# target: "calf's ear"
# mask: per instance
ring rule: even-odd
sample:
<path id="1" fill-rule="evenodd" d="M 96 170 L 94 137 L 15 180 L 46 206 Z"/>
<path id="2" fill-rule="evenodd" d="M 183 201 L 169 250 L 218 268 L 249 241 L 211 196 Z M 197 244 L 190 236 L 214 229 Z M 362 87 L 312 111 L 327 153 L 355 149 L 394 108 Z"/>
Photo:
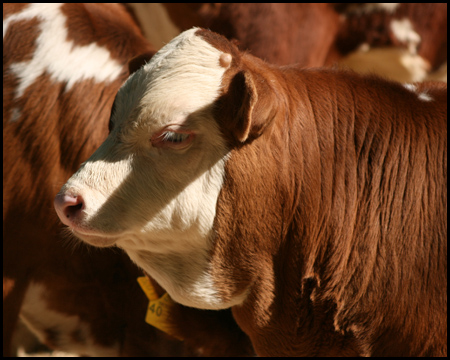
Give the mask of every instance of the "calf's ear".
<path id="1" fill-rule="evenodd" d="M 278 107 L 278 100 L 275 90 L 268 82 L 267 78 L 248 70 L 244 70 L 237 73 L 231 80 L 228 88 L 220 100 L 222 104 L 219 107 L 219 115 L 222 119 L 222 124 L 226 131 L 236 140 L 241 143 L 254 139 L 260 136 L 264 131 L 273 121 L 276 115 Z"/>
<path id="2" fill-rule="evenodd" d="M 138 70 L 148 62 L 149 62 L 152 57 L 156 54 L 156 51 L 151 51 L 139 55 L 133 58 L 128 62 L 129 74 L 130 75 L 137 71 Z"/>

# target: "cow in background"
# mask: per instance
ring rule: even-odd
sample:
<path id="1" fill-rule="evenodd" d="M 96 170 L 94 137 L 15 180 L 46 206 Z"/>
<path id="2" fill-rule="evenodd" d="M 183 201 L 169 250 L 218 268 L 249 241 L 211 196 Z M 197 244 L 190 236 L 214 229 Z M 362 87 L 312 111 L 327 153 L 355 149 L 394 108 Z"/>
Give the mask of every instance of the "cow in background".
<path id="1" fill-rule="evenodd" d="M 330 66 L 334 64 L 360 72 L 372 72 L 401 82 L 423 81 L 432 72 L 446 66 L 447 54 L 447 4 L 430 3 L 388 4 L 282 4 L 278 3 L 248 4 L 233 3 L 223 4 L 208 4 L 173 3 L 164 5 L 173 22 L 183 31 L 195 26 L 208 28 L 231 39 L 236 39 L 241 50 L 248 50 L 254 55 L 272 63 L 280 65 L 295 64 L 305 67 Z"/>

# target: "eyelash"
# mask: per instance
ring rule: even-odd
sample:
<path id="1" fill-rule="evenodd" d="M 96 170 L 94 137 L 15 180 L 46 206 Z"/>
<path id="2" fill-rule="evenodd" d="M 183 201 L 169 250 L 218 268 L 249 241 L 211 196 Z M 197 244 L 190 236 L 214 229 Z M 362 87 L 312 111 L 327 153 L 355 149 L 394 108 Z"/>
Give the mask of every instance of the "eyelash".
<path id="1" fill-rule="evenodd" d="M 186 140 L 190 135 L 189 133 L 179 133 L 170 131 L 166 131 L 168 132 L 163 133 L 161 137 L 161 141 L 169 142 L 174 143 L 180 143 Z"/>
<path id="2" fill-rule="evenodd" d="M 174 130 L 167 127 L 160 132 L 155 134 L 150 140 L 153 146 L 157 148 L 165 148 L 178 149 L 180 150 L 188 147 L 191 143 L 195 137 L 194 133 L 186 129 L 180 129 Z"/>

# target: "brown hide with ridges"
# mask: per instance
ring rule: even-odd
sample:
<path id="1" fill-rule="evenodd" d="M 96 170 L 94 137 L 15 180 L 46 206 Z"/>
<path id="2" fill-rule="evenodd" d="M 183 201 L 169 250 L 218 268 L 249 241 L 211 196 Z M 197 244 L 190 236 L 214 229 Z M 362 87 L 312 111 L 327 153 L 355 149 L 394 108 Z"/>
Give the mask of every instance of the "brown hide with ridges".
<path id="1" fill-rule="evenodd" d="M 223 79 L 223 94 L 217 101 L 216 119 L 232 149 L 226 167 L 225 181 L 218 202 L 215 224 L 216 236 L 210 256 L 216 285 L 223 299 L 227 300 L 248 291 L 245 303 L 233 307 L 233 313 L 239 325 L 250 337 L 258 355 L 348 356 L 363 355 L 445 355 L 447 346 L 446 263 L 446 147 L 446 84 L 429 83 L 408 90 L 403 85 L 374 77 L 364 77 L 353 73 L 328 70 L 300 70 L 294 67 L 273 67 L 245 53 L 236 57 L 232 48 L 233 60 Z M 236 141 L 235 132 L 239 135 L 247 125 L 239 109 L 261 92 L 265 100 L 256 102 L 251 113 L 260 115 L 249 120 L 251 134 L 255 123 L 257 131 L 243 142 Z M 227 51 L 224 40 L 200 30 L 199 35 L 218 49 Z M 265 81 L 254 82 L 254 90 L 240 75 L 247 72 L 252 76 L 262 76 Z M 240 90 L 250 92 L 238 97 L 232 93 L 235 80 Z M 277 110 L 268 116 L 266 111 L 272 107 Z"/>

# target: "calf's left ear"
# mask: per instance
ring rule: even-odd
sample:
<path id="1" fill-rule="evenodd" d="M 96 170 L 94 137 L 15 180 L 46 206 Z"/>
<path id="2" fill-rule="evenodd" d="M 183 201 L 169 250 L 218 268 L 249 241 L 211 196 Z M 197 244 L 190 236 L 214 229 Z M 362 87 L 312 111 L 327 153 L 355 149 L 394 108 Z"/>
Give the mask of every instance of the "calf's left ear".
<path id="1" fill-rule="evenodd" d="M 156 51 L 151 51 L 139 55 L 133 58 L 128 62 L 129 74 L 130 75 L 132 74 L 138 70 L 148 62 L 150 61 L 152 57 L 156 54 Z"/>
<path id="2" fill-rule="evenodd" d="M 278 108 L 278 100 L 276 92 L 265 77 L 253 72 L 249 70 L 243 70 L 234 75 L 226 92 L 222 97 L 219 109 L 222 124 L 226 131 L 236 140 L 241 143 L 254 139 L 260 136 L 264 131 L 273 121 L 276 115 Z"/>

